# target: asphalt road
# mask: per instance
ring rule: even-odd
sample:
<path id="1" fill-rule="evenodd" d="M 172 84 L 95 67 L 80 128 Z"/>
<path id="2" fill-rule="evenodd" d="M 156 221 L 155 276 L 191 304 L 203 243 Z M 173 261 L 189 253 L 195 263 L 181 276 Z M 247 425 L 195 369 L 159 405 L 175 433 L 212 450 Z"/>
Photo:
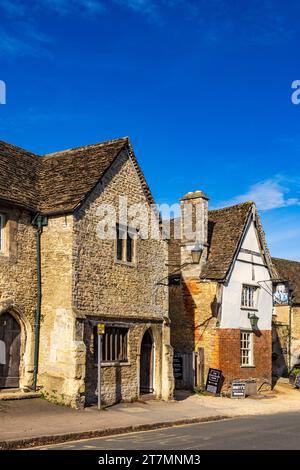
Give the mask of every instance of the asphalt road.
<path id="1" fill-rule="evenodd" d="M 300 412 L 296 413 L 284 413 L 269 415 L 239 418 L 207 423 L 189 425 L 145 432 L 141 432 L 102 438 L 98 438 L 41 447 L 38 449 L 93 450 L 149 450 L 153 449 L 162 450 L 199 450 L 203 449 L 212 450 L 271 450 L 278 449 L 285 450 L 300 449 Z"/>

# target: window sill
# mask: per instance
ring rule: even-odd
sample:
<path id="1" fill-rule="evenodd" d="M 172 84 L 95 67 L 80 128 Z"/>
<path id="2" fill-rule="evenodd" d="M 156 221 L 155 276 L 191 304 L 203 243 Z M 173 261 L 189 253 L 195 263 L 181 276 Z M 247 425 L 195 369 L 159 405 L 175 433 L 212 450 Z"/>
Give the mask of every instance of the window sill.
<path id="1" fill-rule="evenodd" d="M 137 267 L 137 263 L 135 262 L 129 262 L 121 260 L 115 259 L 115 264 L 117 264 L 125 266 L 132 268 L 136 268 Z"/>
<path id="2" fill-rule="evenodd" d="M 122 362 L 116 361 L 113 361 L 109 362 L 101 362 L 101 367 L 112 367 L 121 366 L 119 367 L 127 366 L 131 366 L 131 362 L 127 361 Z M 99 366 L 98 365 L 97 363 L 94 363 L 94 366 L 95 368 Z"/>
<path id="3" fill-rule="evenodd" d="M 255 367 L 255 365 L 240 365 L 241 368 L 243 369 L 247 368 L 245 369 L 254 369 Z"/>
<path id="4" fill-rule="evenodd" d="M 249 307 L 241 306 L 240 309 L 243 310 L 249 311 L 258 312 L 258 308 L 254 307 Z"/>

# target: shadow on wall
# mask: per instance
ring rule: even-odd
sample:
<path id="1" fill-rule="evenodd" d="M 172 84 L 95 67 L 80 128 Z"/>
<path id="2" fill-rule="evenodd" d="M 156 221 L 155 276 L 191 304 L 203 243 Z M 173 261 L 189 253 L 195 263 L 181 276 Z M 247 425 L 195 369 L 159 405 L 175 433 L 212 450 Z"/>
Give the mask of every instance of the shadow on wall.
<path id="1" fill-rule="evenodd" d="M 97 328 L 91 324 L 87 324 L 85 330 L 84 339 L 86 346 L 86 378 L 85 383 L 86 387 L 85 400 L 85 405 L 90 406 L 97 403 L 98 396 L 97 391 L 98 383 L 98 339 Z M 121 366 L 117 363 L 112 366 L 101 367 L 101 388 L 102 386 L 101 396 L 103 404 L 109 406 L 118 403 L 122 400 L 122 380 Z"/>
<path id="2" fill-rule="evenodd" d="M 121 374 L 121 366 L 119 365 L 117 365 L 113 368 L 115 368 L 115 397 L 116 403 L 120 402 L 122 399 L 122 393 Z"/>
<path id="3" fill-rule="evenodd" d="M 182 281 L 181 276 L 177 276 L 177 280 L 169 279 L 169 312 L 171 323 L 171 342 L 174 352 L 173 362 L 174 368 L 175 389 L 193 390 L 193 382 L 195 370 L 194 359 L 195 343 L 194 326 L 194 313 L 196 306 L 186 286 Z M 185 397 L 185 393 L 181 396 Z"/>
<path id="4" fill-rule="evenodd" d="M 288 325 L 281 325 L 273 324 L 272 329 L 272 386 L 274 387 L 280 377 L 288 377 Z"/>

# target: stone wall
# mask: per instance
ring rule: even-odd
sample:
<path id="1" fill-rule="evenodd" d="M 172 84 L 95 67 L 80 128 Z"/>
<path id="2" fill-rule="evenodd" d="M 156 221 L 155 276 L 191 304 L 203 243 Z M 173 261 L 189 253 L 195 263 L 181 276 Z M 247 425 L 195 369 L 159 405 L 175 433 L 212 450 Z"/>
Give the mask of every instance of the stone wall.
<path id="1" fill-rule="evenodd" d="M 195 350 L 197 351 L 200 347 L 204 348 L 204 377 L 206 377 L 210 367 L 217 367 L 220 353 L 218 339 L 218 327 L 220 303 L 220 298 L 222 286 L 214 282 L 199 282 L 189 287 L 190 292 L 193 292 L 193 297 L 197 307 L 195 310 Z"/>
<path id="2" fill-rule="evenodd" d="M 161 240 L 141 239 L 136 240 L 136 255 L 133 263 L 120 262 L 116 260 L 116 247 L 115 240 L 105 240 L 98 238 L 97 227 L 101 219 L 97 210 L 101 204 L 113 204 L 118 215 L 119 195 L 127 196 L 129 205 L 147 201 L 136 171 L 126 151 L 123 151 L 114 164 L 75 215 L 73 234 L 73 306 L 77 316 L 86 317 L 85 334 L 85 342 L 87 349 L 87 386 L 86 391 L 87 401 L 95 401 L 96 369 L 91 358 L 92 340 L 91 325 L 98 321 L 106 323 L 121 322 L 129 325 L 128 347 L 130 352 L 128 364 L 120 365 L 116 363 L 103 366 L 103 401 L 110 404 L 116 400 L 135 400 L 139 393 L 139 350 L 144 331 L 150 326 L 155 340 L 155 392 L 158 397 L 168 398 L 172 396 L 172 356 L 168 341 L 168 293 L 166 284 L 167 274 L 167 249 L 166 242 Z M 164 372 L 164 377 L 170 377 L 168 381 L 162 379 L 162 368 Z"/>
<path id="3" fill-rule="evenodd" d="M 33 363 L 33 346 L 34 342 L 33 333 L 33 329 L 36 301 L 36 258 L 35 229 L 31 224 L 31 215 L 28 211 L 1 205 L 0 211 L 5 217 L 5 225 L 4 229 L 5 243 L 4 253 L 0 255 L 0 314 L 7 312 L 11 313 L 19 323 L 21 327 L 21 354 L 20 377 L 20 387 L 28 387 L 32 385 Z"/>
<path id="4" fill-rule="evenodd" d="M 291 342 L 292 364 L 290 365 L 299 364 L 300 362 L 300 307 L 299 305 L 295 305 L 292 309 L 292 335 Z"/>
<path id="5" fill-rule="evenodd" d="M 123 321 L 121 326 L 129 328 L 128 339 L 128 361 L 124 362 L 118 362 L 102 363 L 101 372 L 101 396 L 103 405 L 111 405 L 121 401 L 130 402 L 138 399 L 140 393 L 139 388 L 140 360 L 140 349 L 143 336 L 146 331 L 150 328 L 154 341 L 155 348 L 154 359 L 154 368 L 155 372 L 154 383 L 157 398 L 164 398 L 162 390 L 162 333 L 163 329 L 161 323 L 151 322 L 147 323 L 143 322 Z M 91 404 L 96 402 L 97 398 L 96 392 L 97 388 L 97 362 L 95 359 L 93 345 L 93 325 L 90 321 L 86 326 L 85 333 L 85 341 L 87 345 L 87 355 L 86 366 L 87 370 L 86 377 L 86 404 Z M 109 321 L 113 323 L 120 324 L 120 318 L 116 319 L 110 317 Z M 107 324 L 108 317 L 101 318 L 100 316 L 99 321 Z M 165 398 L 170 399 L 170 396 Z"/>
<path id="6" fill-rule="evenodd" d="M 103 364 L 103 401 L 108 405 L 120 400 L 131 401 L 139 396 L 140 351 L 143 334 L 150 328 L 154 343 L 154 390 L 157 397 L 168 399 L 172 397 L 173 389 L 172 349 L 170 345 L 170 333 L 168 313 L 167 266 L 167 243 L 161 239 L 136 239 L 136 255 L 133 263 L 117 262 L 115 240 L 101 240 L 96 232 L 99 221 L 98 208 L 102 203 L 112 203 L 117 209 L 119 195 L 128 196 L 128 204 L 146 202 L 146 197 L 135 168 L 126 151 L 123 151 L 101 181 L 74 215 L 50 216 L 41 236 L 42 299 L 38 383 L 47 399 L 76 407 L 93 402 L 96 397 L 96 369 L 93 357 L 93 341 L 92 326 L 99 321 L 112 324 L 121 323 L 129 327 L 128 343 L 129 355 L 127 364 Z M 9 223 L 15 241 L 10 248 L 11 258 L 1 257 L 0 262 L 3 266 L 0 279 L 1 302 L 6 305 L 15 306 L 32 325 L 36 303 L 36 261 L 35 228 L 31 226 L 29 214 L 16 212 Z M 28 373 L 32 374 L 32 362 L 29 361 Z M 13 221 L 19 218 L 19 223 Z"/>
<path id="7" fill-rule="evenodd" d="M 275 377 L 288 376 L 289 360 L 289 312 L 290 308 L 287 306 L 276 306 L 274 310 L 275 315 L 273 317 L 273 373 Z M 296 364 L 300 364 L 300 307 L 296 305 L 291 308 L 291 368 Z"/>
<path id="8" fill-rule="evenodd" d="M 204 348 L 204 376 L 206 377 L 209 367 L 217 367 L 219 359 L 219 347 L 217 327 L 220 304 L 220 296 L 221 288 L 218 283 L 210 282 L 202 282 L 196 279 L 183 279 L 181 285 L 177 286 L 175 285 L 170 287 L 170 306 L 171 330 L 171 343 L 175 351 L 181 353 L 194 352 L 198 352 L 199 348 Z"/>
<path id="9" fill-rule="evenodd" d="M 77 407 L 83 405 L 84 401 L 85 357 L 85 347 L 83 342 L 82 333 L 78 327 L 72 305 L 72 281 L 73 215 L 65 216 L 50 217 L 41 237 L 42 268 L 42 312 L 40 338 L 39 370 L 38 385 L 42 387 L 42 391 L 48 399 Z"/>
<path id="10" fill-rule="evenodd" d="M 272 329 L 272 367 L 273 383 L 275 384 L 279 377 L 288 377 L 289 355 L 289 327 L 288 323 L 281 322 L 274 318 Z"/>

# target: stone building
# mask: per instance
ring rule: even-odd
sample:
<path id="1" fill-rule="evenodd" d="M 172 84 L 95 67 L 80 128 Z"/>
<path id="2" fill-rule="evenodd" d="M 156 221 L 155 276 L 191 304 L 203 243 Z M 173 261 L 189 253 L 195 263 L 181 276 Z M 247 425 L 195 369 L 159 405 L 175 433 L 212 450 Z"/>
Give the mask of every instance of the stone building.
<path id="1" fill-rule="evenodd" d="M 186 194 L 181 201 L 181 217 L 173 220 L 173 233 L 169 246 L 169 277 L 170 289 L 169 294 L 170 316 L 172 324 L 171 335 L 171 343 L 174 348 L 176 386 L 189 388 L 195 385 L 204 385 L 209 367 L 222 370 L 224 378 L 223 390 L 227 390 L 234 379 L 256 379 L 258 384 L 266 383 L 271 384 L 272 365 L 271 361 L 272 347 L 272 278 L 276 276 L 270 257 L 260 219 L 254 203 L 248 202 L 216 210 L 208 211 L 208 199 L 202 191 Z M 185 236 L 185 212 L 189 206 L 198 219 L 192 219 L 192 237 Z M 199 263 L 193 261 L 193 255 L 197 250 L 201 256 Z M 181 240 L 176 239 L 174 233 L 181 228 Z"/>
<path id="2" fill-rule="evenodd" d="M 276 305 L 274 309 L 273 322 L 273 374 L 276 381 L 276 377 L 287 376 L 289 370 L 295 365 L 300 363 L 300 262 L 284 259 L 272 258 L 273 263 L 276 268 L 279 277 L 283 280 L 288 281 L 288 285 L 291 292 L 291 296 L 290 305 Z"/>
<path id="3" fill-rule="evenodd" d="M 168 399 L 172 397 L 173 385 L 172 353 L 168 312 L 168 290 L 159 280 L 166 276 L 168 248 L 159 231 L 157 238 L 130 237 L 131 226 L 114 225 L 114 238 L 101 238 L 98 231 L 101 218 L 99 208 L 111 205 L 119 216 L 119 196 L 126 197 L 129 205 L 143 204 L 152 215 L 154 201 L 128 139 L 123 138 L 43 156 L 38 156 L 4 142 L 0 143 L 0 351 L 0 387 L 39 388 L 50 399 L 79 408 L 95 401 L 97 392 L 97 341 L 96 326 L 99 322 L 106 325 L 102 345 L 102 399 L 105 404 L 135 400 L 142 393 L 153 393 L 159 398 Z"/>

